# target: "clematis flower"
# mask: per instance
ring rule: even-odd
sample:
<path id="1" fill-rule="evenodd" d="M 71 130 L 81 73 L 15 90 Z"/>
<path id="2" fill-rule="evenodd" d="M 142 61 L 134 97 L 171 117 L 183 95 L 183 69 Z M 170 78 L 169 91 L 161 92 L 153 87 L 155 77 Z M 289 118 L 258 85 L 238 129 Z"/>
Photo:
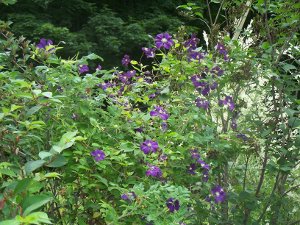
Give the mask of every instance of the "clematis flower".
<path id="1" fill-rule="evenodd" d="M 131 60 L 129 55 L 125 54 L 123 58 L 122 59 L 122 65 L 124 66 L 128 66 L 129 65 Z"/>
<path id="2" fill-rule="evenodd" d="M 203 77 L 200 75 L 196 75 L 198 74 L 194 75 L 191 77 L 191 80 L 193 84 L 196 89 L 201 88 L 206 86 L 207 84 L 206 82 L 202 81 Z"/>
<path id="3" fill-rule="evenodd" d="M 168 156 L 164 154 L 162 154 L 161 156 L 160 154 L 159 161 L 166 161 L 168 158 Z"/>
<path id="4" fill-rule="evenodd" d="M 162 48 L 169 49 L 170 49 L 173 44 L 174 46 L 174 41 L 172 40 L 172 36 L 167 33 L 160 33 L 162 34 L 158 34 L 155 39 L 155 44 L 158 49 Z"/>
<path id="5" fill-rule="evenodd" d="M 146 171 L 146 176 L 159 177 L 163 176 L 162 175 L 162 172 L 159 167 L 151 165 L 147 166 L 150 168 Z"/>
<path id="6" fill-rule="evenodd" d="M 143 142 L 140 146 L 140 148 L 145 154 L 154 153 L 158 150 L 159 147 L 157 142 L 151 140 L 147 140 Z"/>
<path id="7" fill-rule="evenodd" d="M 50 39 L 46 40 L 48 39 L 42 38 L 41 37 L 39 44 L 38 43 L 36 47 L 40 49 L 46 49 L 46 46 L 53 45 L 53 41 Z"/>
<path id="8" fill-rule="evenodd" d="M 161 130 L 164 132 L 167 131 L 168 127 L 168 124 L 166 122 L 162 122 L 161 126 Z"/>
<path id="9" fill-rule="evenodd" d="M 147 58 L 154 58 L 155 56 L 155 51 L 156 49 L 155 48 L 151 48 L 143 47 L 142 49 Z"/>
<path id="10" fill-rule="evenodd" d="M 198 44 L 200 40 L 197 38 L 195 34 L 192 34 L 190 40 L 189 38 L 186 42 L 185 40 L 184 46 L 189 49 L 193 49 L 192 50 L 196 49 Z"/>
<path id="11" fill-rule="evenodd" d="M 197 160 L 200 159 L 200 155 L 197 149 L 192 149 L 190 152 L 192 158 Z"/>
<path id="12" fill-rule="evenodd" d="M 167 120 L 169 118 L 169 114 L 161 107 L 159 106 L 157 106 L 153 109 L 155 110 L 150 111 L 150 116 L 156 116 L 160 117 L 163 120 Z"/>
<path id="13" fill-rule="evenodd" d="M 168 207 L 169 211 L 169 212 L 173 213 L 174 211 L 178 211 L 180 207 L 179 201 L 177 200 L 172 199 L 174 198 L 169 198 L 166 202 L 166 206 Z"/>
<path id="14" fill-rule="evenodd" d="M 189 165 L 188 168 L 188 173 L 194 175 L 197 173 L 195 171 L 197 168 L 196 164 L 193 163 Z"/>
<path id="15" fill-rule="evenodd" d="M 80 75 L 81 74 L 89 71 L 89 69 L 88 65 L 80 65 L 78 67 Z"/>
<path id="16" fill-rule="evenodd" d="M 226 194 L 221 186 L 218 185 L 216 186 L 215 187 L 211 189 L 211 192 L 214 198 L 216 204 L 217 203 L 224 202 L 226 198 Z"/>
<path id="17" fill-rule="evenodd" d="M 200 164 L 202 169 L 208 171 L 210 170 L 210 168 L 209 164 L 205 163 L 203 160 L 199 159 L 198 158 L 197 163 L 199 163 Z"/>
<path id="18" fill-rule="evenodd" d="M 207 110 L 209 107 L 209 101 L 208 101 L 204 99 L 198 98 L 194 101 L 196 102 L 196 106 L 200 108 L 204 108 L 202 109 Z"/>
<path id="19" fill-rule="evenodd" d="M 131 201 L 135 199 L 137 197 L 135 193 L 133 192 L 128 192 L 130 193 L 123 194 L 122 193 L 121 198 L 126 201 Z"/>
<path id="20" fill-rule="evenodd" d="M 101 83 L 100 83 L 96 85 L 98 87 L 104 90 L 105 90 L 110 87 L 113 87 L 113 83 L 109 82 L 105 83 L 105 82 Z"/>
<path id="21" fill-rule="evenodd" d="M 204 58 L 204 54 L 200 52 L 192 51 L 191 51 L 188 56 L 188 60 L 190 61 L 192 60 L 196 60 L 200 62 L 202 58 L 203 59 Z"/>
<path id="22" fill-rule="evenodd" d="M 91 154 L 97 162 L 100 161 L 104 160 L 106 156 L 105 155 L 105 154 L 102 150 L 98 149 L 97 149 L 93 151 L 92 150 Z"/>
<path id="23" fill-rule="evenodd" d="M 203 170 L 202 175 L 203 175 L 202 180 L 203 182 L 207 182 L 209 178 L 209 174 L 207 170 Z"/>
<path id="24" fill-rule="evenodd" d="M 247 141 L 248 139 L 248 137 L 244 134 L 240 133 L 236 135 L 236 137 L 242 139 L 243 141 Z"/>
<path id="25" fill-rule="evenodd" d="M 219 105 L 222 106 L 227 105 L 230 111 L 233 111 L 235 107 L 235 105 L 233 101 L 233 98 L 230 96 L 226 96 L 224 100 L 219 100 Z"/>
<path id="26" fill-rule="evenodd" d="M 212 68 L 210 72 L 219 76 L 222 76 L 224 74 L 224 70 L 223 70 L 218 66 L 216 66 Z"/>
<path id="27" fill-rule="evenodd" d="M 96 70 L 101 70 L 102 68 L 102 67 L 99 63 L 98 66 L 97 65 Z"/>
<path id="28" fill-rule="evenodd" d="M 217 46 L 216 44 L 215 48 L 219 53 L 219 54 L 223 55 L 225 61 L 228 61 L 229 60 L 228 53 L 228 52 L 223 44 L 219 43 L 217 43 Z"/>

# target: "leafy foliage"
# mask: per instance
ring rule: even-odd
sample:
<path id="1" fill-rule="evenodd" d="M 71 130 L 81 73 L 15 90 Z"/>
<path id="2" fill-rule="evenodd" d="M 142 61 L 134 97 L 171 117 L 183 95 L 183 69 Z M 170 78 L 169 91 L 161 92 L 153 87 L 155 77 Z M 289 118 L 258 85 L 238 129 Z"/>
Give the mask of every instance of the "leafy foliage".
<path id="1" fill-rule="evenodd" d="M 161 33 L 155 37 L 155 44 L 150 44 L 151 50 L 144 48 L 143 60 L 123 60 L 123 67 L 107 70 L 101 68 L 102 58 L 94 53 L 66 60 L 56 54 L 63 48 L 48 39 L 41 40 L 39 45 L 32 44 L 23 37 L 17 38 L 9 31 L 10 23 L 1 23 L 0 56 L 0 181 L 0 224 L 159 224 L 296 224 L 299 219 L 299 115 L 299 46 L 296 8 L 290 7 L 294 2 L 281 1 L 277 4 L 260 1 L 251 4 L 258 16 L 242 32 L 229 24 L 223 28 L 233 33 L 232 38 L 224 34 L 216 35 L 220 28 L 218 17 L 235 8 L 245 6 L 239 1 L 213 1 L 204 7 L 219 6 L 218 14 L 202 15 L 204 6 L 191 3 L 179 7 L 204 21 L 209 27 L 209 33 L 203 32 L 203 46 L 195 35 L 190 36 L 182 26 L 176 34 Z M 124 48 L 124 41 L 113 37 L 118 36 L 138 42 L 148 41 L 147 35 L 142 32 L 148 22 L 127 24 L 110 9 L 104 8 L 92 18 L 83 29 L 89 33 L 93 30 L 95 34 L 85 38 L 91 40 L 91 47 L 118 52 Z M 39 35 L 49 31 L 64 38 L 76 35 L 67 29 L 41 22 L 42 26 L 29 23 Z M 57 1 L 34 1 L 46 8 Z M 241 15 L 236 13 L 242 27 L 248 12 Z M 288 17 L 281 15 L 281 7 L 286 8 Z M 91 3 L 85 10 L 93 11 L 95 6 Z M 99 41 L 103 35 L 110 41 L 104 43 Z M 256 33 L 259 26 L 264 26 L 266 30 Z M 139 35 L 126 33 L 136 31 Z"/>

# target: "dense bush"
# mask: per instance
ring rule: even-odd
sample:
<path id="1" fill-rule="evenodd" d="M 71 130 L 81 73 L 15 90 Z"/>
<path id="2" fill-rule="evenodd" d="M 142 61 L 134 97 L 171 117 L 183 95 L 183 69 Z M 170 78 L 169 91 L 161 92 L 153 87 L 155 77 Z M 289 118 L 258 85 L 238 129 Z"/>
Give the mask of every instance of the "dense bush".
<path id="1" fill-rule="evenodd" d="M 44 38 L 35 46 L 23 38 L 16 38 L 9 30 L 7 24 L 1 24 L 0 55 L 0 158 L 1 193 L 0 198 L 0 225 L 19 224 L 159 224 L 163 225 L 176 224 L 296 224 L 299 219 L 299 125 L 299 100 L 296 95 L 299 90 L 299 71 L 298 67 L 299 45 L 293 20 L 287 30 L 281 26 L 280 8 L 273 5 L 273 15 L 269 29 L 282 29 L 277 39 L 267 40 L 259 34 L 255 37 L 263 43 L 256 43 L 251 24 L 237 40 L 226 35 L 214 37 L 203 32 L 203 38 L 187 34 L 182 27 L 177 34 L 159 33 L 151 46 L 143 47 L 143 58 L 149 61 L 151 65 L 145 65 L 127 55 L 121 60 L 122 67 L 104 71 L 102 58 L 96 54 L 65 60 L 57 56 L 56 52 L 61 50 L 59 44 Z M 259 11 L 264 7 L 259 2 L 253 6 Z M 200 46 L 198 37 L 207 45 Z M 99 29 L 99 35 L 106 30 Z M 287 41 L 280 43 L 288 35 Z"/>

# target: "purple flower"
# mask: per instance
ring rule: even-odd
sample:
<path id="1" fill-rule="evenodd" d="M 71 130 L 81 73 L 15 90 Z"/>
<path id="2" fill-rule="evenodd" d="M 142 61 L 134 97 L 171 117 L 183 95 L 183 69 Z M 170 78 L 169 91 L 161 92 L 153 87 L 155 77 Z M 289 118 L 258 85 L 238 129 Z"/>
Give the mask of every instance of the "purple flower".
<path id="1" fill-rule="evenodd" d="M 156 49 L 155 48 L 151 48 L 143 47 L 142 49 L 147 58 L 154 58 L 155 56 L 155 51 Z"/>
<path id="2" fill-rule="evenodd" d="M 196 60 L 200 62 L 202 58 L 203 59 L 204 58 L 204 54 L 200 52 L 192 51 L 191 51 L 188 56 L 189 61 L 193 59 L 194 60 Z"/>
<path id="3" fill-rule="evenodd" d="M 200 159 L 197 160 L 197 161 L 201 166 L 202 169 L 208 171 L 210 170 L 210 166 L 202 160 Z"/>
<path id="4" fill-rule="evenodd" d="M 96 70 L 101 70 L 102 68 L 102 67 L 99 63 L 98 66 L 97 65 Z"/>
<path id="5" fill-rule="evenodd" d="M 129 196 L 126 194 L 122 194 L 121 197 L 123 200 L 129 200 Z"/>
<path id="6" fill-rule="evenodd" d="M 208 84 L 207 83 L 201 80 L 203 79 L 201 75 L 193 75 L 191 78 L 191 80 L 193 84 L 196 89 L 204 87 Z"/>
<path id="7" fill-rule="evenodd" d="M 192 158 L 197 160 L 200 159 L 200 155 L 197 149 L 192 149 L 190 152 Z"/>
<path id="8" fill-rule="evenodd" d="M 208 83 L 206 83 L 205 87 L 201 90 L 201 94 L 205 96 L 207 96 L 210 92 L 210 87 Z"/>
<path id="9" fill-rule="evenodd" d="M 228 53 L 224 45 L 220 43 L 218 43 L 215 47 L 216 50 L 218 50 L 219 54 L 223 55 L 225 61 L 228 61 L 229 60 Z"/>
<path id="10" fill-rule="evenodd" d="M 88 65 L 80 65 L 78 67 L 80 75 L 81 74 L 89 71 L 89 69 Z"/>
<path id="11" fill-rule="evenodd" d="M 133 200 L 137 197 L 135 193 L 134 192 L 130 192 L 126 194 L 122 194 L 121 197 L 123 200 L 128 201 L 132 201 Z"/>
<path id="12" fill-rule="evenodd" d="M 124 66 L 128 66 L 131 60 L 130 59 L 129 55 L 125 54 L 123 58 L 122 59 L 122 65 Z"/>
<path id="13" fill-rule="evenodd" d="M 105 154 L 102 150 L 98 149 L 97 149 L 92 152 L 91 153 L 91 154 L 97 162 L 100 161 L 104 160 L 106 156 L 105 155 Z"/>
<path id="14" fill-rule="evenodd" d="M 151 165 L 147 166 L 150 168 L 146 171 L 146 176 L 160 177 L 162 176 L 162 172 L 159 167 Z"/>
<path id="15" fill-rule="evenodd" d="M 44 39 L 46 38 L 41 38 L 39 44 L 38 43 L 36 47 L 40 49 L 46 49 L 46 46 L 53 45 L 53 41 L 49 39 L 49 40 Z"/>
<path id="16" fill-rule="evenodd" d="M 219 76 L 222 76 L 224 74 L 224 70 L 223 70 L 218 66 L 216 66 L 211 69 L 211 73 L 215 74 Z"/>
<path id="17" fill-rule="evenodd" d="M 131 77 L 132 78 L 136 73 L 136 71 L 135 70 L 132 70 L 119 74 L 119 78 L 121 82 L 127 84 Z"/>
<path id="18" fill-rule="evenodd" d="M 226 198 L 226 194 L 221 186 L 218 185 L 213 188 L 211 190 L 212 195 L 214 196 L 215 202 L 216 203 L 224 202 Z"/>
<path id="19" fill-rule="evenodd" d="M 166 161 L 168 158 L 168 156 L 164 154 L 162 154 L 161 156 L 160 154 L 159 161 Z"/>
<path id="20" fill-rule="evenodd" d="M 161 127 L 162 131 L 165 132 L 167 130 L 168 126 L 169 125 L 165 122 L 162 122 Z"/>
<path id="21" fill-rule="evenodd" d="M 204 99 L 198 98 L 194 101 L 196 102 L 196 106 L 200 108 L 204 108 L 202 109 L 207 110 L 209 107 L 209 101 L 208 101 Z"/>
<path id="22" fill-rule="evenodd" d="M 102 88 L 100 89 L 106 90 L 108 88 L 113 86 L 113 84 L 109 82 L 105 83 L 106 82 L 99 84 L 98 84 L 95 86 Z"/>
<path id="23" fill-rule="evenodd" d="M 209 178 L 209 175 L 208 170 L 203 170 L 202 175 L 203 175 L 202 180 L 203 182 L 207 182 Z"/>
<path id="24" fill-rule="evenodd" d="M 191 38 L 186 41 L 185 41 L 184 45 L 186 48 L 193 49 L 197 48 L 197 46 L 200 40 L 199 40 L 194 33 L 193 35 L 192 33 Z"/>
<path id="25" fill-rule="evenodd" d="M 157 151 L 158 147 L 159 147 L 157 142 L 151 140 L 147 140 L 143 142 L 140 146 L 140 148 L 145 154 L 154 153 Z"/>
<path id="26" fill-rule="evenodd" d="M 172 36 L 167 33 L 160 33 L 162 34 L 158 34 L 155 39 L 155 43 L 156 47 L 160 49 L 161 48 L 170 49 L 171 47 L 174 43 L 173 39 L 172 41 Z"/>
<path id="27" fill-rule="evenodd" d="M 236 135 L 238 139 L 239 138 L 243 140 L 243 141 L 247 141 L 248 139 L 248 137 L 244 134 L 240 133 Z"/>
<path id="28" fill-rule="evenodd" d="M 224 45 L 220 43 L 216 43 L 218 44 L 215 46 L 216 51 L 217 49 L 219 53 L 223 55 L 226 55 L 227 53 L 227 51 Z"/>
<path id="29" fill-rule="evenodd" d="M 143 132 L 143 128 L 141 127 L 136 128 L 134 130 L 135 132 L 142 133 Z"/>
<path id="30" fill-rule="evenodd" d="M 131 71 L 127 71 L 126 74 L 129 78 L 131 78 L 136 75 L 136 70 L 129 70 Z"/>
<path id="31" fill-rule="evenodd" d="M 231 122 L 231 126 L 232 130 L 236 130 L 237 128 L 237 124 L 236 119 L 232 119 Z"/>
<path id="32" fill-rule="evenodd" d="M 169 117 L 169 115 L 162 107 L 158 106 L 157 106 L 153 109 L 155 110 L 150 111 L 150 116 L 158 116 L 163 120 L 167 120 Z"/>
<path id="33" fill-rule="evenodd" d="M 220 106 L 227 105 L 230 111 L 233 111 L 235 107 L 235 105 L 233 101 L 233 98 L 230 96 L 226 96 L 224 100 L 219 100 L 219 104 Z"/>
<path id="34" fill-rule="evenodd" d="M 156 93 L 153 93 L 148 96 L 151 100 L 152 99 L 156 97 Z"/>
<path id="35" fill-rule="evenodd" d="M 127 73 L 122 73 L 120 74 L 119 75 L 119 79 L 121 82 L 126 84 L 126 82 L 127 84 L 129 80 L 129 76 L 128 78 Z"/>
<path id="36" fill-rule="evenodd" d="M 195 163 L 193 163 L 189 165 L 188 168 L 188 173 L 194 175 L 196 174 L 195 169 L 196 171 L 197 167 Z"/>
<path id="37" fill-rule="evenodd" d="M 213 82 L 210 86 L 211 91 L 212 90 L 214 90 L 218 87 L 218 83 L 217 82 Z"/>
<path id="38" fill-rule="evenodd" d="M 179 201 L 177 200 L 172 199 L 174 198 L 169 198 L 166 202 L 166 206 L 168 207 L 169 211 L 169 212 L 173 213 L 174 211 L 178 211 L 180 207 Z"/>

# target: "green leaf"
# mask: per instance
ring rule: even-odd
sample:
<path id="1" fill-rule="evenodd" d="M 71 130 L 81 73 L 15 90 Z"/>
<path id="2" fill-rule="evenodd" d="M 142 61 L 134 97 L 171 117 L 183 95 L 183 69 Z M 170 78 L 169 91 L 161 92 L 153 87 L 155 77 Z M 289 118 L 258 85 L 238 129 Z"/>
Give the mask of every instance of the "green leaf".
<path id="1" fill-rule="evenodd" d="M 20 225 L 20 222 L 14 219 L 12 220 L 8 220 L 2 221 L 1 220 L 0 225 Z"/>
<path id="2" fill-rule="evenodd" d="M 45 178 L 60 178 L 61 175 L 59 173 L 55 172 L 53 172 L 45 174 Z"/>
<path id="3" fill-rule="evenodd" d="M 52 92 L 43 92 L 42 95 L 48 98 L 52 98 Z"/>
<path id="4" fill-rule="evenodd" d="M 2 175 L 6 175 L 12 177 L 16 177 L 17 176 L 14 172 L 14 171 L 10 169 L 0 168 L 0 178 Z"/>
<path id="5" fill-rule="evenodd" d="M 12 5 L 16 3 L 18 1 L 16 0 L 0 0 L 0 5 L 2 3 L 6 5 Z"/>
<path id="6" fill-rule="evenodd" d="M 43 166 L 46 162 L 45 160 L 37 160 L 33 161 L 30 161 L 25 164 L 25 170 L 26 174 L 28 174 L 39 168 Z"/>
<path id="7" fill-rule="evenodd" d="M 21 222 L 27 224 L 42 224 L 40 223 L 52 224 L 50 220 L 49 219 L 47 214 L 43 212 L 37 212 L 33 213 L 29 215 L 24 218 L 20 216 L 15 217 Z"/>
<path id="8" fill-rule="evenodd" d="M 52 156 L 52 153 L 44 151 L 40 151 L 42 152 L 39 152 L 39 157 L 42 159 L 44 159 L 48 157 Z"/>
<path id="9" fill-rule="evenodd" d="M 31 108 L 27 111 L 26 116 L 30 116 L 37 112 L 38 111 L 42 108 L 42 105 L 39 105 L 35 106 Z"/>
<path id="10" fill-rule="evenodd" d="M 24 200 L 23 207 L 24 210 L 23 215 L 25 216 L 32 212 L 33 211 L 39 208 L 47 203 L 52 200 L 52 197 L 51 197 L 47 195 L 36 195 L 34 196 L 29 196 Z"/>
<path id="11" fill-rule="evenodd" d="M 93 118 L 89 118 L 90 120 L 90 122 L 92 126 L 97 127 L 98 125 L 97 120 Z"/>
<path id="12" fill-rule="evenodd" d="M 11 106 L 10 112 L 11 110 L 11 112 L 16 110 L 17 109 L 22 108 L 24 106 L 12 105 Z"/>
<path id="13" fill-rule="evenodd" d="M 26 191 L 32 181 L 33 180 L 29 178 L 25 178 L 25 179 L 18 181 L 17 180 L 17 184 L 14 190 L 14 194 L 16 195 L 22 192 Z"/>
<path id="14" fill-rule="evenodd" d="M 45 165 L 48 167 L 52 167 L 56 168 L 61 167 L 67 164 L 67 161 L 65 157 L 61 155 L 58 155 L 56 159 L 49 164 Z"/>

